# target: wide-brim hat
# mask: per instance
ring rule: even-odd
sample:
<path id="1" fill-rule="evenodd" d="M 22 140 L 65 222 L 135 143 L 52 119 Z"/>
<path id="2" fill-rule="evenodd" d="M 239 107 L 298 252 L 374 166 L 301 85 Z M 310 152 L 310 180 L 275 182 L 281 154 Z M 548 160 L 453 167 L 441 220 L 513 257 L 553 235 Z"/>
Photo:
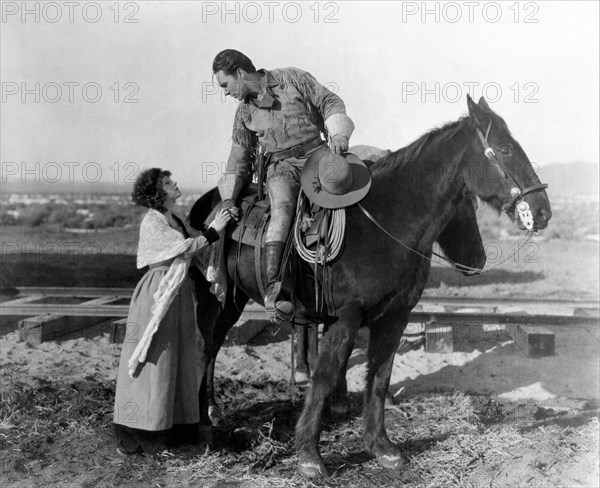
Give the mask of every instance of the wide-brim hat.
<path id="1" fill-rule="evenodd" d="M 323 146 L 310 155 L 302 169 L 301 176 L 301 183 L 303 191 L 312 202 L 324 208 L 333 209 L 345 207 L 356 203 L 363 199 L 369 191 L 371 186 L 371 173 L 364 163 L 355 154 L 347 153 L 343 156 L 334 153 L 327 147 Z"/>

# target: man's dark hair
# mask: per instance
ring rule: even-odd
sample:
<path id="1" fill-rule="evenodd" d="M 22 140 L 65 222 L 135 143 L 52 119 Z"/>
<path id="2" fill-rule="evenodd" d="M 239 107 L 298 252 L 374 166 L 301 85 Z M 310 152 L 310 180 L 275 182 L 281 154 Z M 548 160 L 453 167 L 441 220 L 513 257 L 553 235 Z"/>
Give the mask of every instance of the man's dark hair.
<path id="1" fill-rule="evenodd" d="M 161 168 L 152 168 L 141 173 L 137 178 L 134 184 L 132 195 L 132 200 L 134 204 L 145 207 L 154 209 L 163 213 L 167 210 L 164 205 L 167 195 L 162 184 L 163 178 L 171 175 L 170 171 L 159 169 Z"/>
<path id="2" fill-rule="evenodd" d="M 228 75 L 234 74 L 237 69 L 241 68 L 247 72 L 252 73 L 256 72 L 256 68 L 250 59 L 242 53 L 236 50 L 231 49 L 227 49 L 220 52 L 215 58 L 212 65 L 213 73 L 216 73 L 221 70 Z"/>

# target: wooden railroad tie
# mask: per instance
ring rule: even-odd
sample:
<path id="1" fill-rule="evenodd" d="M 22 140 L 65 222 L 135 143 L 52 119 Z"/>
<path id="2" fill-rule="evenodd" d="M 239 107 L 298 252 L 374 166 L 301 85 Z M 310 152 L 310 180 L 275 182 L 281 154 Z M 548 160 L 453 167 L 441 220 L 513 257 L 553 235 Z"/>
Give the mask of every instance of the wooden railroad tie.
<path id="1" fill-rule="evenodd" d="M 246 344 L 263 331 L 271 323 L 267 320 L 263 320 L 251 319 L 249 320 L 240 320 L 230 329 L 227 335 L 225 345 L 241 345 Z M 127 318 L 122 318 L 111 321 L 110 334 L 109 339 L 111 343 L 122 344 L 127 338 Z"/>
<path id="2" fill-rule="evenodd" d="M 106 322 L 106 318 L 102 317 L 86 316 L 82 317 L 70 316 L 64 316 L 53 314 L 46 314 L 38 316 L 26 318 L 19 321 L 18 326 L 19 340 L 24 341 L 31 345 L 37 345 L 43 342 L 55 340 L 68 336 L 98 324 Z"/>
<path id="3" fill-rule="evenodd" d="M 537 358 L 555 355 L 555 334 L 547 328 L 536 324 L 516 324 L 507 326 L 503 324 L 451 323 L 438 323 L 434 322 L 425 325 L 425 343 L 427 352 L 447 353 L 492 347 L 493 344 L 512 339 L 519 349 L 529 357 Z"/>
<path id="4" fill-rule="evenodd" d="M 476 322 L 471 322 L 433 322 L 425 324 L 425 343 L 427 352 L 448 353 L 462 351 L 469 351 L 482 348 L 489 349 L 495 344 L 501 342 L 511 339 L 505 324 L 495 324 Z"/>
<path id="5" fill-rule="evenodd" d="M 537 358 L 555 355 L 555 334 L 550 330 L 541 326 L 530 324 L 520 324 L 513 328 L 513 338 L 519 349 L 525 353 L 529 357 Z"/>

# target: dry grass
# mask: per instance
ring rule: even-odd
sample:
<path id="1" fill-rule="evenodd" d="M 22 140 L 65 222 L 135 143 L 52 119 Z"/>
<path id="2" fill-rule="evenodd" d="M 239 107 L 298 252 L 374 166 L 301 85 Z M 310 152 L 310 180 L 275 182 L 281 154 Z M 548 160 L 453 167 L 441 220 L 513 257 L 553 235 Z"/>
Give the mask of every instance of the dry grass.
<path id="1" fill-rule="evenodd" d="M 157 451 L 151 454 L 124 456 L 115 450 L 110 428 L 114 383 L 89 380 L 68 384 L 52 384 L 39 380 L 13 381 L 11 388 L 2 387 L 0 410 L 0 478 L 5 486 L 64 486 L 67 480 L 75 486 L 194 486 L 219 488 L 248 487 L 342 487 L 347 488 L 404 486 L 413 488 L 422 487 L 541 486 L 596 486 L 599 436 L 598 407 L 593 403 L 580 412 L 558 412 L 528 408 L 525 414 L 514 417 L 519 405 L 512 403 L 493 403 L 486 397 L 475 397 L 459 393 L 448 395 L 422 395 L 405 398 L 386 412 L 388 433 L 411 460 L 404 472 L 389 471 L 380 467 L 361 446 L 360 396 L 352 395 L 350 417 L 342 422 L 325 421 L 321 448 L 326 465 L 332 474 L 330 478 L 310 481 L 297 474 L 293 429 L 301 405 L 290 403 L 285 383 L 243 384 L 231 381 L 221 386 L 227 415 L 212 444 Z M 10 374 L 10 368 L 5 368 L 3 374 Z"/>

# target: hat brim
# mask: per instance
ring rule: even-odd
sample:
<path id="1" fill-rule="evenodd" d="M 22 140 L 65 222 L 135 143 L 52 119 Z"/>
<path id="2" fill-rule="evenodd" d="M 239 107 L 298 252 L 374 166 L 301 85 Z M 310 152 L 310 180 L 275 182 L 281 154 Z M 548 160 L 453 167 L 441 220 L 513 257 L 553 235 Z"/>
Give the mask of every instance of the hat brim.
<path id="1" fill-rule="evenodd" d="M 371 175 L 370 171 L 363 162 L 354 153 L 346 153 L 345 157 L 352 173 L 352 184 L 349 190 L 343 194 L 337 195 L 329 193 L 325 190 L 320 188 L 318 174 L 319 176 L 319 162 L 330 150 L 325 147 L 322 151 L 318 151 L 309 157 L 302 170 L 301 175 L 301 184 L 304 192 L 310 201 L 324 208 L 331 209 L 346 207 L 355 204 L 364 198 L 369 192 L 371 185 Z"/>

